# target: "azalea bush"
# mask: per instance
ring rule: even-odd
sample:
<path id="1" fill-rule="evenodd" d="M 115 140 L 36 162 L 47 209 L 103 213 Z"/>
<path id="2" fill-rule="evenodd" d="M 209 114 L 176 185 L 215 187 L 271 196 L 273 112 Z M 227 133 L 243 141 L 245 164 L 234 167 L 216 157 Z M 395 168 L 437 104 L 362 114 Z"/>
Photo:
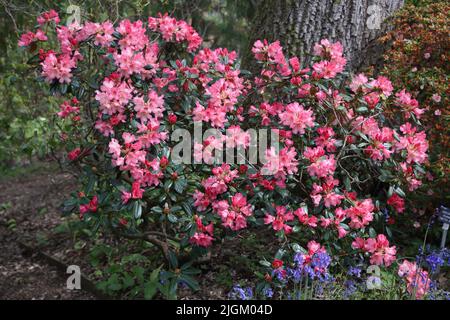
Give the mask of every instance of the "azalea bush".
<path id="1" fill-rule="evenodd" d="M 351 78 L 345 71 L 346 62 L 341 44 L 323 40 L 314 47 L 315 58 L 311 68 L 300 68 L 300 57 L 286 57 L 279 42 L 256 41 L 252 51 L 261 68 L 257 76 L 241 69 L 236 52 L 221 48 L 213 49 L 202 46 L 202 38 L 189 24 L 166 15 L 151 16 L 147 21 L 91 22 L 63 26 L 56 11 L 49 11 L 39 17 L 37 30 L 23 34 L 18 44 L 29 49 L 41 80 L 49 84 L 51 93 L 61 100 L 59 113 L 61 137 L 67 147 L 67 164 L 81 173 L 81 189 L 63 204 L 65 214 L 77 214 L 84 226 L 102 237 L 137 239 L 159 250 L 163 262 L 158 272 L 163 278 L 159 284 L 155 282 L 148 291 L 154 294 L 157 287 L 172 297 L 181 282 L 195 289 L 193 262 L 210 250 L 217 250 L 226 240 L 247 231 L 258 234 L 270 229 L 268 242 L 277 241 L 281 251 L 297 251 L 296 266 L 309 274 L 324 277 L 329 264 L 338 265 L 341 258 L 361 260 L 384 269 L 397 267 L 398 249 L 395 245 L 396 234 L 389 223 L 392 217 L 410 214 L 403 198 L 419 187 L 426 174 L 423 164 L 427 161 L 428 140 L 417 119 L 423 110 L 405 89 L 395 92 L 391 81 L 383 76 L 373 79 L 360 74 Z M 266 129 L 277 138 L 254 162 L 250 160 L 255 142 L 249 129 Z M 189 136 L 200 123 L 203 130 L 216 129 L 198 141 Z M 237 147 L 249 152 L 249 157 L 241 157 L 236 152 L 223 163 L 220 156 Z M 398 119 L 392 121 L 384 112 L 393 105 L 401 106 Z M 185 145 L 182 163 L 174 155 L 182 139 Z M 427 279 L 424 284 L 414 284 L 423 291 L 410 291 L 419 298 L 425 296 Z"/>
<path id="2" fill-rule="evenodd" d="M 399 89 L 405 88 L 410 94 L 407 98 L 413 103 L 421 106 L 422 111 L 415 115 L 427 132 L 427 136 L 430 143 L 429 171 L 423 187 L 412 199 L 422 212 L 426 210 L 429 214 L 424 216 L 426 220 L 438 205 L 448 203 L 449 143 L 449 134 L 448 130 L 449 118 L 449 89 L 448 85 L 449 69 L 448 53 L 449 49 L 448 37 L 449 29 L 448 22 L 450 5 L 446 2 L 439 1 L 417 6 L 410 4 L 400 11 L 393 21 L 393 30 L 380 40 L 391 43 L 391 48 L 384 54 L 385 66 L 381 71 L 382 74 L 388 76 Z M 397 117 L 403 105 L 392 105 L 386 111 L 387 115 L 392 118 Z M 421 5 L 420 1 L 417 5 Z"/>

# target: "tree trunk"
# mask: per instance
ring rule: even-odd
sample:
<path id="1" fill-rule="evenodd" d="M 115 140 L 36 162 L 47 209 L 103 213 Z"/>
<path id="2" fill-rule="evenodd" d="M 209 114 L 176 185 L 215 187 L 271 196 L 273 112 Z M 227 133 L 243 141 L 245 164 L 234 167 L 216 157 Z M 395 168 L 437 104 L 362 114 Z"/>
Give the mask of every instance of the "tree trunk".
<path id="1" fill-rule="evenodd" d="M 343 43 L 348 69 L 352 71 L 368 63 L 372 63 L 384 51 L 373 41 L 388 30 L 388 23 L 384 20 L 404 5 L 402 0 L 261 0 L 252 25 L 252 40 L 265 39 L 269 41 L 280 40 L 286 53 L 290 56 L 296 55 L 301 59 L 304 66 L 309 64 L 314 44 L 325 38 Z M 251 59 L 248 54 L 245 59 L 244 64 L 252 70 L 252 66 L 247 63 Z"/>

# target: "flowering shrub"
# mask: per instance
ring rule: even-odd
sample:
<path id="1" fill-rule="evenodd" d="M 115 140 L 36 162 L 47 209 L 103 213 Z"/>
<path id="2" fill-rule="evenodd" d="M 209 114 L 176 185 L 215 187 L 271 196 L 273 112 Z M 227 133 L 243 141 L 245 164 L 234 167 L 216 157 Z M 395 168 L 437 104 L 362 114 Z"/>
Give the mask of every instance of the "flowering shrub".
<path id="1" fill-rule="evenodd" d="M 202 38 L 188 24 L 165 15 L 149 18 L 146 22 L 124 20 L 115 25 L 109 22 L 60 25 L 58 16 L 51 12 L 40 16 L 38 30 L 23 35 L 18 45 L 29 47 L 31 51 L 39 46 L 37 67 L 51 92 L 64 98 L 59 115 L 63 132 L 61 136 L 68 148 L 67 162 L 82 171 L 82 189 L 64 204 L 64 212 L 77 214 L 88 228 L 121 237 L 145 240 L 160 249 L 171 275 L 188 283 L 188 267 L 180 265 L 218 243 L 227 235 L 233 236 L 243 229 L 269 228 L 286 244 L 307 244 L 307 251 L 295 257 L 296 269 L 287 270 L 278 265 L 274 274 L 281 282 L 285 272 L 305 272 L 315 277 L 326 277 L 330 258 L 342 253 L 363 256 L 368 252 L 371 264 L 388 267 L 394 262 L 397 249 L 388 239 L 392 234 L 381 211 L 388 210 L 392 215 L 407 214 L 403 200 L 406 192 L 416 190 L 425 175 L 423 165 L 427 159 L 428 141 L 417 120 L 422 110 L 405 89 L 395 93 L 391 82 L 384 76 L 372 80 L 361 74 L 356 76 L 345 86 L 345 60 L 341 44 L 323 40 L 313 48 L 316 56 L 311 68 L 301 69 L 298 57 L 285 58 L 279 42 L 256 41 L 252 50 L 261 67 L 261 73 L 254 77 L 240 70 L 236 52 L 221 48 L 202 48 Z M 272 144 L 264 153 L 265 158 L 255 162 L 233 155 L 228 163 L 218 163 L 215 155 L 229 148 L 240 147 L 252 153 L 251 129 L 270 129 L 272 134 L 279 137 L 279 144 Z M 173 153 L 178 146 L 180 129 L 194 132 L 194 121 L 207 129 L 216 128 L 215 134 L 200 141 L 189 141 L 187 150 L 183 149 L 183 157 L 192 153 L 196 163 L 180 163 L 174 160 Z M 402 123 L 390 122 L 383 111 L 391 105 L 401 105 Z M 173 287 L 178 282 L 167 280 Z"/>
<path id="2" fill-rule="evenodd" d="M 415 194 L 415 200 L 421 200 L 421 206 L 426 208 L 431 213 L 447 196 L 448 192 L 449 134 L 448 130 L 449 110 L 449 91 L 448 82 L 449 66 L 448 55 L 449 47 L 448 38 L 449 28 L 448 23 L 450 7 L 448 3 L 439 1 L 426 4 L 422 6 L 407 5 L 393 21 L 394 29 L 381 40 L 387 42 L 392 42 L 392 46 L 385 54 L 385 67 L 380 72 L 389 77 L 399 89 L 405 88 L 409 93 L 401 91 L 398 97 L 398 103 L 386 107 L 386 115 L 393 119 L 399 115 L 398 111 L 406 107 L 415 110 L 414 115 L 425 127 L 430 144 L 429 174 L 422 192 Z"/>

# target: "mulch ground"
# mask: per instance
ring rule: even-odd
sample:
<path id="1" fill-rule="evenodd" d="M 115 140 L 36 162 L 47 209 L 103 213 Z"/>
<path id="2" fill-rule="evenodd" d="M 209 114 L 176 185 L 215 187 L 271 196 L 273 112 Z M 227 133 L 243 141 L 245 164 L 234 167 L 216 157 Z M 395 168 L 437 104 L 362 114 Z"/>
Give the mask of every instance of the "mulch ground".
<path id="1" fill-rule="evenodd" d="M 42 172 L 27 174 L 25 176 L 2 179 L 0 183 L 0 299 L 95 299 L 94 295 L 82 290 L 70 290 L 66 288 L 66 277 L 54 267 L 49 265 L 34 253 L 26 250 L 21 246 L 20 241 L 33 245 L 46 238 L 46 231 L 51 230 L 62 221 L 58 209 L 60 202 L 74 187 L 75 183 L 73 178 L 67 174 L 53 172 L 46 169 Z"/>

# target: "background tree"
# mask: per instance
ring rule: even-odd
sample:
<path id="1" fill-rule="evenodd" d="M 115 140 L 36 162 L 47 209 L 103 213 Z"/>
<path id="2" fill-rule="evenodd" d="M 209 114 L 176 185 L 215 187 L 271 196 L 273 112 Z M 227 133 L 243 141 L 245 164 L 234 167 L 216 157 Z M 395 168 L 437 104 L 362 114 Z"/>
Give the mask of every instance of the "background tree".
<path id="1" fill-rule="evenodd" d="M 283 47 L 289 55 L 298 55 L 305 66 L 310 62 L 313 45 L 321 39 L 326 38 L 336 41 L 340 41 L 345 49 L 345 53 L 348 63 L 348 67 L 352 70 L 356 69 L 362 65 L 379 57 L 382 50 L 379 44 L 373 42 L 389 28 L 385 19 L 390 16 L 398 9 L 403 6 L 404 0 L 323 0 L 319 1 L 303 0 L 261 0 L 258 4 L 252 27 L 252 40 L 263 39 L 270 41 L 280 40 Z M 247 53 L 246 63 L 251 54 Z"/>

